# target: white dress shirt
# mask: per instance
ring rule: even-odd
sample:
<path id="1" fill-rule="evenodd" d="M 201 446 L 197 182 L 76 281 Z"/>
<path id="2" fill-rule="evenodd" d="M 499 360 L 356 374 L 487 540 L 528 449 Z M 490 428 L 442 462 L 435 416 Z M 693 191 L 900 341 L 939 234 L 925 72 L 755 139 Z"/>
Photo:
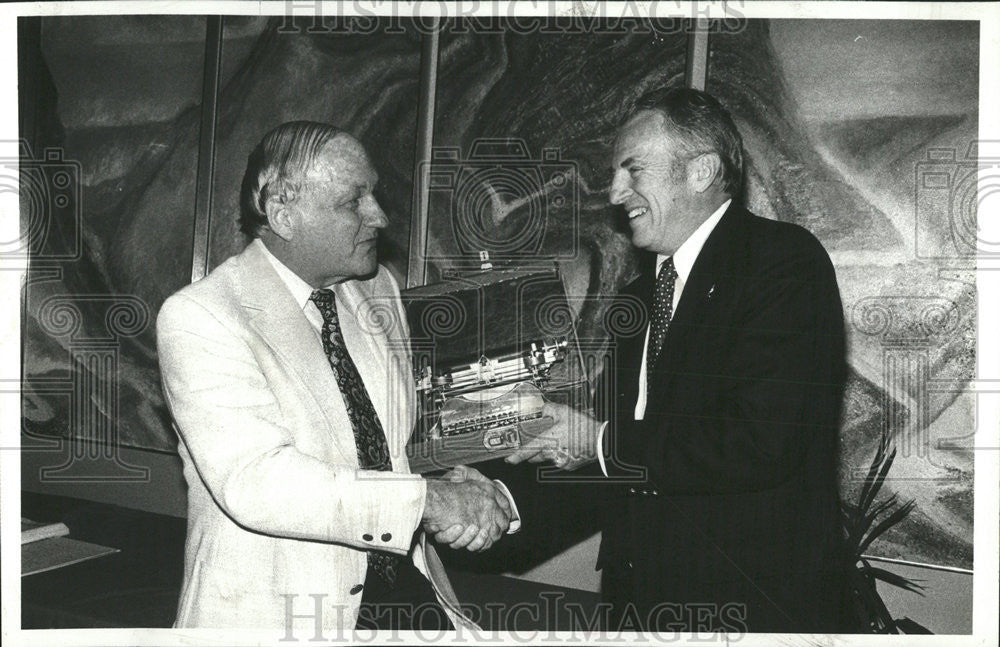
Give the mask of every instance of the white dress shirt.
<path id="1" fill-rule="evenodd" d="M 674 264 L 677 275 L 675 282 L 671 314 L 671 318 L 680 301 L 688 277 L 705 243 L 730 205 L 731 199 L 724 202 L 711 216 L 702 223 L 676 251 L 673 256 Z M 647 402 L 647 370 L 646 366 L 649 338 L 649 326 L 647 326 L 639 377 L 638 396 L 634 411 L 634 420 L 643 420 Z M 597 443 L 597 455 L 602 472 L 607 476 L 603 453 L 600 449 L 603 445 L 603 436 L 608 422 L 604 422 L 598 434 Z M 659 273 L 662 263 L 669 257 L 658 254 L 655 275 Z"/>
<path id="2" fill-rule="evenodd" d="M 322 335 L 323 317 L 317 306 L 310 298 L 314 289 L 272 254 L 259 238 L 255 238 L 250 244 L 258 245 L 301 309 L 320 340 Z M 370 351 L 367 344 L 361 343 L 360 336 L 366 334 L 353 316 L 346 316 L 344 311 L 338 307 L 338 319 L 348 352 L 355 364 L 360 366 L 362 362 L 374 362 L 379 360 Z M 513 496 L 500 480 L 494 481 L 511 504 L 512 514 L 507 534 L 512 534 L 520 529 L 521 522 Z M 386 404 L 381 394 L 369 393 L 376 411 Z M 335 284 L 325 288 L 334 290 Z"/>
<path id="3" fill-rule="evenodd" d="M 259 246 L 268 260 L 292 295 L 296 302 L 303 310 L 305 316 L 318 335 L 322 335 L 323 318 L 317 306 L 310 298 L 314 289 L 272 254 L 259 238 L 255 238 L 250 244 Z M 324 288 L 333 290 L 336 285 L 331 285 Z M 353 347 L 351 351 L 353 360 Z M 340 313 L 338 309 L 338 320 Z"/>

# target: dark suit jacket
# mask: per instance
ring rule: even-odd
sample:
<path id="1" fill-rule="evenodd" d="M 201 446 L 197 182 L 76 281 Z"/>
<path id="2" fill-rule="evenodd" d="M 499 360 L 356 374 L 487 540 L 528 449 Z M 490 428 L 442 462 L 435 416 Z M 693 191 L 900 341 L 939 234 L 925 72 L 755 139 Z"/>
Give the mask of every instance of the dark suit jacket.
<path id="1" fill-rule="evenodd" d="M 605 570 L 604 595 L 613 602 L 634 602 L 639 612 L 639 622 L 696 629 L 711 615 L 696 609 L 699 603 L 719 605 L 712 627 L 756 631 L 833 631 L 839 628 L 841 599 L 837 475 L 838 428 L 846 369 L 843 313 L 834 271 L 826 251 L 810 233 L 796 225 L 760 218 L 735 205 L 728 209 L 703 247 L 688 278 L 655 367 L 649 375 L 649 394 L 644 421 L 633 421 L 646 326 L 634 326 L 613 336 L 615 396 L 612 400 L 609 459 L 613 476 L 626 476 L 628 465 L 645 472 L 642 481 L 619 486 L 609 508 L 598 565 Z M 640 276 L 626 287 L 622 295 L 649 304 L 654 291 L 653 257 L 647 258 Z M 657 620 L 648 620 L 649 611 L 662 602 L 688 604 L 689 608 L 666 609 Z"/>

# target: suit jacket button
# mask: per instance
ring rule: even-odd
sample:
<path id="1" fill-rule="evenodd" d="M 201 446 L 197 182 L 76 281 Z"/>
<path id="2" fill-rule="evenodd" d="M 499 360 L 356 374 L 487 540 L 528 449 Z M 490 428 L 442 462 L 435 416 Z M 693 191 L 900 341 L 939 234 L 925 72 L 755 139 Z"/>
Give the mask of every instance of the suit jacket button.
<path id="1" fill-rule="evenodd" d="M 355 595 L 362 591 L 363 589 L 363 585 L 361 584 L 357 584 L 350 589 L 350 593 L 351 595 Z"/>
<path id="2" fill-rule="evenodd" d="M 629 487 L 628 489 L 628 493 L 631 495 L 635 495 L 637 491 L 635 487 Z"/>
<path id="3" fill-rule="evenodd" d="M 383 542 L 387 542 L 391 540 L 393 538 L 392 537 L 391 533 L 385 533 L 381 535 L 381 539 Z"/>
<path id="4" fill-rule="evenodd" d="M 365 541 L 371 541 L 375 538 L 371 535 L 372 534 L 366 533 L 362 535 L 362 539 Z"/>

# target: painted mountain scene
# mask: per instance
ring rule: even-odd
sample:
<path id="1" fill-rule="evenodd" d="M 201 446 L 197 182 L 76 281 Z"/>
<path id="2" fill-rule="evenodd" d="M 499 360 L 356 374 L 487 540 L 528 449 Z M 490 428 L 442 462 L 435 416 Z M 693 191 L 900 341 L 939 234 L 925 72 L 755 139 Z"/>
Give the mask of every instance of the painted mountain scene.
<path id="1" fill-rule="evenodd" d="M 977 23 L 877 21 L 743 21 L 711 33 L 708 87 L 735 115 L 749 156 L 747 205 L 759 215 L 802 224 L 822 241 L 836 265 L 848 326 L 850 374 L 842 431 L 843 497 L 854 498 L 885 428 L 892 436 L 898 453 L 883 491 L 917 503 L 909 517 L 869 549 L 880 555 L 971 568 L 974 398 L 969 389 L 976 362 L 975 190 L 979 40 Z M 153 322 L 163 299 L 190 281 L 205 40 L 204 16 L 44 17 L 37 52 L 39 109 L 27 139 L 36 160 L 54 150 L 71 172 L 66 200 L 50 193 L 31 198 L 53 215 L 50 228 L 33 243 L 36 255 L 25 294 L 23 423 L 28 443 L 66 436 L 105 438 L 127 446 L 173 452 L 176 443 L 158 381 Z M 687 40 L 679 25 L 586 22 L 546 30 L 532 25 L 451 23 L 441 36 L 435 127 L 435 170 L 495 169 L 430 200 L 430 281 L 483 249 L 511 257 L 557 257 L 580 339 L 598 345 L 606 338 L 607 300 L 633 275 L 637 264 L 620 208 L 608 205 L 610 147 L 616 126 L 635 98 L 652 88 L 682 84 Z M 310 31 L 310 20 L 225 17 L 222 55 L 210 262 L 214 266 L 246 244 L 236 225 L 239 187 L 248 153 L 265 132 L 284 121 L 304 119 L 332 122 L 355 134 L 368 148 L 381 177 L 377 195 L 391 222 L 380 242 L 381 261 L 406 280 L 419 88 L 420 29 L 409 23 L 328 24 Z"/>

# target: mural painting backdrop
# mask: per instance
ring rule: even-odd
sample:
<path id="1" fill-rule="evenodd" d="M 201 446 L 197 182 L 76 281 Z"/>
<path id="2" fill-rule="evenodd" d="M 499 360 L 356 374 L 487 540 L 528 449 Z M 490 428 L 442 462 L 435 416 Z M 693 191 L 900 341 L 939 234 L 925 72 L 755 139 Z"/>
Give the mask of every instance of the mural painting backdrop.
<path id="1" fill-rule="evenodd" d="M 886 426 L 900 451 L 886 488 L 918 503 L 913 515 L 870 550 L 883 555 L 972 568 L 972 397 L 966 391 L 975 367 L 974 204 L 966 195 L 977 121 L 978 27 L 975 23 L 859 21 L 741 21 L 712 33 L 709 87 L 734 113 L 749 155 L 747 203 L 757 214 L 802 224 L 822 239 L 837 268 L 849 331 L 851 372 L 842 435 L 843 492 L 850 497 Z M 73 236 L 40 241 L 26 294 L 24 426 L 31 438 L 87 434 L 86 421 L 101 420 L 119 444 L 172 452 L 175 442 L 158 382 L 152 321 L 162 300 L 189 280 L 205 19 L 184 17 L 43 18 L 40 60 L 45 66 L 32 153 L 51 147 L 77 163 L 79 197 L 55 214 L 67 231 L 78 225 L 82 242 L 78 258 L 46 261 Z M 441 43 L 435 145 L 446 149 L 437 170 L 477 163 L 499 139 L 518 156 L 513 164 L 540 171 L 534 184 L 487 177 L 462 201 L 446 193 L 431 201 L 430 280 L 440 276 L 479 245 L 503 257 L 511 240 L 532 240 L 532 253 L 558 256 L 582 340 L 605 340 L 605 303 L 636 269 L 622 213 L 607 204 L 610 147 L 615 127 L 631 101 L 648 89 L 682 83 L 686 37 L 676 26 L 620 23 L 543 30 L 507 25 L 447 24 Z M 413 25 L 366 23 L 364 29 L 262 18 L 225 18 L 211 259 L 214 266 L 245 245 L 236 225 L 238 188 L 248 152 L 264 132 L 286 120 L 310 119 L 334 122 L 359 136 L 382 176 L 377 194 L 391 222 L 380 243 L 382 260 L 403 280 L 407 261 L 421 33 Z M 114 382 L 102 390 L 89 381 L 96 369 L 73 350 L 108 326 L 107 302 L 94 294 L 133 299 L 135 321 L 114 333 L 116 371 L 94 380 Z M 54 297 L 77 306 L 78 329 L 53 316 Z M 92 404 L 86 417 L 71 411 L 71 390 Z"/>

